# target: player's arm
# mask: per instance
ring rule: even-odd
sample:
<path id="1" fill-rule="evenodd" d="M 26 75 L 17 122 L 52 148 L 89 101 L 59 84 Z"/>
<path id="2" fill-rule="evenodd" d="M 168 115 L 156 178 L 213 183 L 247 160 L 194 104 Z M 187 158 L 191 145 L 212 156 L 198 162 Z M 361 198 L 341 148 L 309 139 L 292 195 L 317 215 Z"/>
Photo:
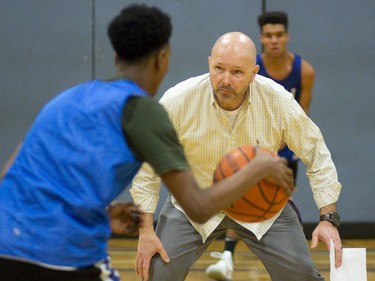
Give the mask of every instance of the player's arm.
<path id="1" fill-rule="evenodd" d="M 301 79 L 301 91 L 300 102 L 299 102 L 306 114 L 309 114 L 311 101 L 312 99 L 312 93 L 315 77 L 315 71 L 312 65 L 308 62 L 306 60 L 302 60 L 301 73 L 302 78 Z"/>

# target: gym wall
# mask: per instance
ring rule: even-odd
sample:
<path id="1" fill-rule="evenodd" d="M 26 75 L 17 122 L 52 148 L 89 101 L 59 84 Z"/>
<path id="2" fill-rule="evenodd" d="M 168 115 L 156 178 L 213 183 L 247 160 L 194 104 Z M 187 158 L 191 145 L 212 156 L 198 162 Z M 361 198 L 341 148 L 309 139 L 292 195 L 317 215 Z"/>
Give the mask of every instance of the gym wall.
<path id="1" fill-rule="evenodd" d="M 158 97 L 171 86 L 187 78 L 207 72 L 207 58 L 214 42 L 222 34 L 229 31 L 241 31 L 253 38 L 260 50 L 257 16 L 264 9 L 286 11 L 289 15 L 291 39 L 289 48 L 314 64 L 316 77 L 310 116 L 321 129 L 336 165 L 343 188 L 338 207 L 344 224 L 364 223 L 375 236 L 375 216 L 374 207 L 375 189 L 372 177 L 374 172 L 375 116 L 374 80 L 375 44 L 374 16 L 375 0 L 354 1 L 350 0 L 315 1 L 281 0 L 258 1 L 254 0 L 146 0 L 142 1 L 98 0 L 1 0 L 0 5 L 0 38 L 0 167 L 4 165 L 17 143 L 21 141 L 41 107 L 50 99 L 66 88 L 93 78 L 108 78 L 114 74 L 113 53 L 106 35 L 107 24 L 124 6 L 133 2 L 141 2 L 158 6 L 171 15 L 174 28 L 172 38 L 172 53 L 170 71 L 161 86 Z M 305 167 L 301 162 L 297 182 L 299 188 L 294 197 L 305 222 L 315 224 L 319 215 L 305 174 Z M 130 199 L 129 193 L 125 191 L 121 198 L 126 200 Z M 168 192 L 163 186 L 161 202 Z"/>

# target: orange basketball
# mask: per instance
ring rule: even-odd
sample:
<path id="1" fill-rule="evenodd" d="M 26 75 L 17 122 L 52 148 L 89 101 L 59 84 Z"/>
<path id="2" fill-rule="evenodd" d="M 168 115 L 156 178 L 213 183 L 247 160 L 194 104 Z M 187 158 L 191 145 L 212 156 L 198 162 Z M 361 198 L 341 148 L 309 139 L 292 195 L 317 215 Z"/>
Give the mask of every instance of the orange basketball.
<path id="1" fill-rule="evenodd" d="M 252 187 L 239 199 L 224 210 L 226 214 L 234 219 L 245 222 L 260 222 L 270 218 L 280 211 L 280 209 L 284 207 L 288 200 L 289 196 L 283 187 L 281 187 L 265 180 L 262 180 L 256 185 Z M 250 145 L 238 147 L 223 157 L 217 166 L 214 173 L 214 182 L 219 181 L 235 173 L 253 159 L 255 155 L 255 148 Z M 275 155 L 273 152 L 266 148 L 260 148 L 266 152 Z"/>

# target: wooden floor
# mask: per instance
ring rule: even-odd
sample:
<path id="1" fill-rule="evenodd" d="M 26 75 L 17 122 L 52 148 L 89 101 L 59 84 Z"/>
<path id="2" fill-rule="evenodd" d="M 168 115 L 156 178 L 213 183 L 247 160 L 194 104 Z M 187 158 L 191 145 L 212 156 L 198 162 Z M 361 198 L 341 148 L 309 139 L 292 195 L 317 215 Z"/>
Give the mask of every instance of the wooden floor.
<path id="1" fill-rule="evenodd" d="M 114 267 L 119 270 L 123 281 L 135 281 L 140 280 L 134 272 L 134 266 L 136 251 L 137 239 L 110 239 L 109 247 L 109 251 L 112 257 L 112 262 Z M 271 281 L 263 266 L 258 260 L 246 247 L 241 241 L 236 247 L 235 260 L 235 270 L 233 276 L 233 281 Z M 205 275 L 205 270 L 207 266 L 218 261 L 210 257 L 210 251 L 221 251 L 224 243 L 221 239 L 214 242 L 204 254 L 192 268 L 186 280 L 187 281 L 213 281 Z M 343 240 L 343 246 L 346 248 L 366 248 L 367 254 L 367 281 L 375 281 L 375 240 Z M 329 256 L 325 246 L 321 244 L 317 249 L 312 250 L 312 256 L 317 267 L 321 274 L 324 275 L 326 281 L 329 281 Z"/>

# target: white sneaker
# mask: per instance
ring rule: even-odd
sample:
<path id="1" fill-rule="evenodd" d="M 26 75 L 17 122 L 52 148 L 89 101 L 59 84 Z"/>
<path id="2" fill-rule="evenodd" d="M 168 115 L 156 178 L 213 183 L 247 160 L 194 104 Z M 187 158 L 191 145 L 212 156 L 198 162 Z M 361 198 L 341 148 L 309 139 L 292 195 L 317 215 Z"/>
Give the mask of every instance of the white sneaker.
<path id="1" fill-rule="evenodd" d="M 217 252 L 213 252 L 209 255 L 212 257 L 220 259 L 220 261 L 219 261 L 215 264 L 210 265 L 205 271 L 207 276 L 213 279 L 221 281 L 231 281 L 232 279 L 233 267 L 233 262 L 232 253 L 229 251 L 224 251 L 223 253 Z"/>

